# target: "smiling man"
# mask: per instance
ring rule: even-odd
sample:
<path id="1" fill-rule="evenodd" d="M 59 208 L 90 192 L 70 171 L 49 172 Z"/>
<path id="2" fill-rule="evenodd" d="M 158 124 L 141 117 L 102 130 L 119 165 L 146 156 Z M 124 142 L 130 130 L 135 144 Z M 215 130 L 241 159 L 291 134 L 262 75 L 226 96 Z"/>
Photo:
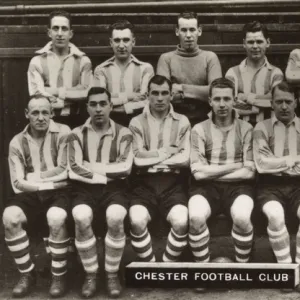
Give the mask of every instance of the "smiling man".
<path id="1" fill-rule="evenodd" d="M 29 102 L 25 113 L 29 123 L 24 130 L 13 138 L 9 147 L 9 167 L 12 186 L 15 194 L 10 200 L 3 214 L 3 220 L 5 231 L 5 240 L 21 275 L 20 279 L 13 291 L 13 297 L 22 297 L 29 293 L 36 281 L 35 265 L 30 254 L 28 231 L 36 234 L 37 229 L 47 237 L 49 234 L 48 225 L 50 229 L 49 245 L 52 258 L 52 281 L 49 293 L 53 297 L 61 297 L 66 291 L 67 254 L 69 239 L 66 224 L 70 205 L 67 184 L 67 150 L 66 139 L 70 130 L 68 126 L 56 123 L 51 120 L 52 112 L 50 101 L 42 95 L 36 95 Z"/>
<path id="2" fill-rule="evenodd" d="M 28 86 L 30 95 L 41 94 L 49 98 L 54 109 L 54 120 L 68 125 L 72 128 L 81 124 L 85 117 L 85 111 L 84 106 L 88 90 L 92 84 L 92 67 L 90 59 L 72 43 L 69 43 L 73 36 L 73 33 L 70 14 L 64 11 L 55 11 L 49 14 L 48 36 L 51 40 L 46 46 L 36 52 L 38 55 L 31 60 L 28 70 Z"/>
<path id="3" fill-rule="evenodd" d="M 208 262 L 210 258 L 209 247 L 209 230 L 207 226 L 207 219 L 220 213 L 226 213 L 233 221 L 232 236 L 235 248 L 235 258 L 237 262 L 249 262 L 253 238 L 253 227 L 250 219 L 253 208 L 253 184 L 255 173 L 252 148 L 252 126 L 247 122 L 238 119 L 236 113 L 233 108 L 235 100 L 235 89 L 232 81 L 225 78 L 218 78 L 211 83 L 209 93 L 209 103 L 212 109 L 209 119 L 193 127 L 191 135 L 191 169 L 193 177 L 189 193 L 190 197 L 188 205 L 189 215 L 189 243 L 196 262 Z"/>
<path id="4" fill-rule="evenodd" d="M 197 44 L 198 40 L 202 33 L 202 29 L 198 22 L 197 14 L 191 12 L 186 12 L 178 15 L 178 21 L 175 33 L 179 40 L 179 44 L 176 50 L 162 54 L 158 61 L 157 70 L 157 74 L 167 77 L 172 83 L 172 90 L 174 94 L 172 103 L 176 112 L 186 115 L 191 123 L 193 125 L 206 119 L 209 111 L 208 96 L 209 85 L 213 80 L 222 76 L 220 63 L 216 54 L 210 51 L 201 50 Z"/>
<path id="5" fill-rule="evenodd" d="M 163 256 L 163 261 L 168 262 L 178 261 L 180 255 L 187 244 L 188 219 L 187 210 L 187 196 L 184 192 L 182 170 L 188 167 L 190 148 L 190 124 L 186 116 L 175 113 L 171 104 L 171 82 L 164 76 L 156 75 L 150 80 L 148 87 L 148 96 L 149 102 L 144 109 L 143 113 L 132 119 L 129 127 L 133 134 L 133 145 L 135 169 L 136 173 L 133 176 L 131 201 L 129 214 L 131 225 L 131 243 L 139 258 L 143 261 L 148 262 L 156 260 L 153 252 L 150 234 L 148 230 L 148 222 L 154 221 L 159 212 L 170 225 L 171 229 L 168 237 L 166 249 Z"/>
<path id="6" fill-rule="evenodd" d="M 266 52 L 270 45 L 270 40 L 266 26 L 257 21 L 253 21 L 253 22 L 245 24 L 243 31 L 244 40 L 243 41 L 243 46 L 246 51 L 247 58 L 241 62 L 241 64 L 233 67 L 228 70 L 225 76 L 235 82 L 236 94 L 238 98 L 235 107 L 243 120 L 250 122 L 253 126 L 258 122 L 271 117 L 271 98 L 272 100 L 271 91 L 272 87 L 283 80 L 283 74 L 281 70 L 269 63 L 266 56 Z"/>
<path id="7" fill-rule="evenodd" d="M 140 61 L 136 57 L 132 55 L 132 50 L 135 45 L 134 26 L 126 20 L 121 20 L 110 26 L 110 44 L 113 50 L 114 56 L 103 63 L 96 67 L 94 74 L 94 86 L 98 86 L 106 88 L 111 93 L 113 106 L 112 117 L 115 121 L 127 127 L 133 115 L 141 112 L 145 105 L 146 101 L 147 86 L 150 79 L 154 74 L 153 67 L 148 63 Z"/>
<path id="8" fill-rule="evenodd" d="M 74 129 L 69 138 L 68 152 L 69 164 L 69 176 L 73 181 L 73 193 L 72 212 L 75 223 L 75 243 L 83 265 L 86 275 L 82 290 L 82 297 L 89 298 L 95 294 L 97 287 L 97 280 L 96 276 L 99 268 L 97 254 L 96 239 L 92 226 L 92 221 L 95 217 L 94 229 L 107 227 L 108 231 L 105 237 L 105 269 L 107 290 L 110 297 L 118 297 L 122 290 L 118 275 L 119 267 L 126 241 L 124 230 L 124 219 L 127 213 L 129 202 L 127 195 L 127 183 L 126 178 L 130 173 L 133 161 L 132 146 L 132 135 L 128 128 L 123 127 L 109 118 L 113 106 L 110 93 L 106 89 L 99 87 L 92 87 L 88 93 L 87 111 L 90 116 L 83 125 Z"/>
<path id="9" fill-rule="evenodd" d="M 295 114 L 295 110 L 297 103 L 293 89 L 287 82 L 283 81 L 272 89 L 272 106 L 274 110 L 274 116 L 257 124 L 254 130 L 254 157 L 256 166 L 259 173 L 257 189 L 257 199 L 259 207 L 266 216 L 268 220 L 268 224 L 267 231 L 269 236 L 269 240 L 278 263 L 292 263 L 290 247 L 290 239 L 285 220 L 293 216 L 300 220 L 300 189 L 299 185 L 300 171 L 300 121 Z M 299 227 L 296 240 L 296 253 L 295 262 L 300 264 L 300 227 Z"/>

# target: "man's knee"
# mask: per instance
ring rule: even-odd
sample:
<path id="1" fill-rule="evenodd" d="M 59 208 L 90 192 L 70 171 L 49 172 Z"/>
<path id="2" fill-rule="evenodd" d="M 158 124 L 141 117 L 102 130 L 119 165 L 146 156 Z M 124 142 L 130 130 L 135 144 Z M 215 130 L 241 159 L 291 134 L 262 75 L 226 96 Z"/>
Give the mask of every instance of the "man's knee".
<path id="1" fill-rule="evenodd" d="M 199 195 L 194 195 L 189 201 L 189 207 L 188 211 L 189 219 L 189 228 L 190 232 L 195 234 L 200 232 L 202 228 L 206 225 L 206 222 L 211 213 L 211 210 L 209 205 L 207 201 L 204 197 Z"/>
<path id="2" fill-rule="evenodd" d="M 14 229 L 22 226 L 22 224 L 26 222 L 26 217 L 23 211 L 20 207 L 16 206 L 10 206 L 5 209 L 3 215 L 3 220 L 4 228 L 7 230 L 12 230 Z"/>
<path id="3" fill-rule="evenodd" d="M 79 205 L 73 208 L 72 213 L 76 227 L 80 230 L 84 230 L 91 226 L 91 225 L 93 218 L 93 214 L 92 210 L 89 206 L 82 204 L 83 205 Z"/>
<path id="4" fill-rule="evenodd" d="M 131 226 L 131 230 L 136 234 L 142 234 L 145 230 L 147 227 L 148 223 L 150 220 L 150 216 L 148 211 L 144 206 L 140 205 L 135 205 L 131 207 L 129 211 L 129 215 Z"/>
<path id="5" fill-rule="evenodd" d="M 115 204 L 108 207 L 106 211 L 106 220 L 109 231 L 111 231 L 115 233 L 119 233 L 124 231 L 124 220 L 127 213 L 127 211 L 123 206 Z"/>
<path id="6" fill-rule="evenodd" d="M 246 195 L 241 195 L 236 199 L 231 208 L 231 215 L 234 225 L 241 229 L 243 229 L 247 230 L 252 226 L 251 221 L 251 216 L 253 208 L 253 199 Z"/>
<path id="7" fill-rule="evenodd" d="M 182 205 L 175 205 L 170 211 L 167 217 L 167 221 L 169 221 L 170 222 L 173 229 L 176 233 L 182 235 L 187 233 L 188 227 L 188 208 Z"/>
<path id="8" fill-rule="evenodd" d="M 284 210 L 282 206 L 279 202 L 275 201 L 268 201 L 263 207 L 263 211 L 266 216 L 267 216 L 269 224 L 270 229 L 275 230 L 281 230 L 285 224 L 285 221 Z"/>
<path id="9" fill-rule="evenodd" d="M 58 228 L 62 227 L 65 223 L 67 218 L 67 213 L 64 209 L 57 207 L 52 207 L 48 210 L 47 215 L 47 219 L 48 225 L 50 228 Z"/>

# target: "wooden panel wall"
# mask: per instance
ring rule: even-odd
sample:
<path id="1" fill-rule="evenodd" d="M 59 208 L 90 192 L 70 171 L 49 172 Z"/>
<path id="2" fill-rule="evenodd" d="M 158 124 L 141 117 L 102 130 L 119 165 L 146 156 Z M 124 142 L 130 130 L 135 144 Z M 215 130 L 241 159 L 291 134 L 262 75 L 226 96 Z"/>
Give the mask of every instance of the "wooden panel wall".
<path id="1" fill-rule="evenodd" d="M 11 191 L 7 160 L 9 142 L 14 135 L 22 130 L 26 123 L 24 115 L 24 109 L 28 100 L 27 79 L 26 75 L 28 64 L 35 51 L 47 42 L 47 16 L 49 9 L 39 9 L 35 11 L 32 7 L 26 14 L 23 10 L 1 10 L 2 5 L 24 5 L 37 3 L 35 1 L 1 1 L 0 10 L 0 133 L 0 169 L 0 213 L 3 208 Z M 290 4 L 249 6 L 246 4 L 242 5 L 212 6 L 207 1 L 207 5 L 195 6 L 190 8 L 198 13 L 200 22 L 203 26 L 203 33 L 199 41 L 202 48 L 214 51 L 219 55 L 224 74 L 229 67 L 240 62 L 244 57 L 244 50 L 242 46 L 243 37 L 241 31 L 244 23 L 257 19 L 267 24 L 270 34 L 272 44 L 268 56 L 270 62 L 284 70 L 287 62 L 289 52 L 293 49 L 300 46 L 300 7 L 295 5 L 294 1 L 290 1 Z M 142 8 L 130 6 L 121 10 L 112 8 L 102 9 L 72 9 L 74 34 L 73 42 L 84 51 L 91 59 L 94 67 L 112 55 L 108 40 L 108 25 L 120 18 L 126 18 L 136 25 L 136 33 L 137 45 L 133 52 L 138 58 L 151 63 L 155 68 L 160 54 L 174 49 L 177 41 L 174 31 L 178 13 L 184 6 L 184 1 L 171 1 L 183 4 L 179 6 Z M 70 3 L 67 1 L 46 1 L 39 1 L 39 4 Z M 109 3 L 122 1 L 95 1 L 88 3 Z M 75 7 L 75 3 L 84 3 L 88 1 L 73 1 Z M 124 1 L 132 4 L 137 1 Z"/>

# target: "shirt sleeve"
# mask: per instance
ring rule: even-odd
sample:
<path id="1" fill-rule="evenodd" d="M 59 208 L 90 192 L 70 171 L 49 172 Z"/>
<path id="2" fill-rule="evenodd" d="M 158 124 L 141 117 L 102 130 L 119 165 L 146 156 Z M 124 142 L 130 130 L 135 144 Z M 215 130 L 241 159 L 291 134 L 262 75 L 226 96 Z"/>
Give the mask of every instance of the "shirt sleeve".
<path id="1" fill-rule="evenodd" d="M 268 142 L 269 138 L 267 130 L 263 122 L 259 122 L 256 126 L 254 130 L 253 139 L 253 143 L 254 159 L 257 171 L 260 173 L 280 173 L 288 169 L 286 162 L 285 157 L 276 157 L 271 150 Z"/>
<path id="2" fill-rule="evenodd" d="M 146 146 L 145 144 L 143 130 L 141 126 L 139 121 L 135 118 L 131 120 L 129 127 L 133 135 L 133 147 L 134 161 L 135 165 L 139 167 L 150 166 L 154 165 L 160 162 L 162 160 L 161 159 L 157 151 L 153 151 L 153 155 L 147 155 L 146 159 L 142 154 L 143 152 L 147 152 Z"/>
<path id="3" fill-rule="evenodd" d="M 80 139 L 78 135 L 73 131 L 68 138 L 68 165 L 69 175 L 70 179 L 71 179 L 91 184 L 107 184 L 107 177 L 103 175 L 98 174 L 90 170 L 83 165 L 83 155 L 82 144 Z"/>
<path id="4" fill-rule="evenodd" d="M 250 170 L 251 171 L 255 171 L 255 165 L 253 155 L 253 130 L 252 126 L 247 126 L 247 127 L 244 134 L 243 141 L 243 161 L 244 167 Z"/>
<path id="5" fill-rule="evenodd" d="M 45 91 L 45 87 L 44 80 L 42 74 L 43 73 L 39 56 L 34 56 L 31 60 L 29 64 L 28 71 L 27 70 L 28 87 L 29 95 L 32 96 L 38 94 L 42 95 L 46 97 L 53 97 L 53 96 Z"/>
<path id="6" fill-rule="evenodd" d="M 167 58 L 166 54 L 162 54 L 159 59 L 158 61 L 157 68 L 157 74 L 160 75 L 164 76 L 170 80 L 171 78 L 171 73 L 169 64 Z"/>
<path id="7" fill-rule="evenodd" d="M 18 146 L 18 142 L 14 139 L 10 142 L 9 149 L 9 158 L 8 156 L 9 164 L 10 175 L 12 187 L 15 193 L 30 192 L 38 191 L 39 189 L 39 184 L 34 182 L 30 182 L 26 180 L 25 163 L 24 157 L 23 156 Z"/>
<path id="8" fill-rule="evenodd" d="M 109 163 L 104 166 L 104 170 L 106 174 L 107 177 L 112 178 L 124 178 L 128 176 L 130 174 L 132 166 L 133 161 L 133 157 L 132 144 L 133 138 L 131 132 L 126 128 L 122 128 L 119 139 L 118 143 L 119 145 L 119 154 L 117 158 L 116 162 Z"/>
<path id="9" fill-rule="evenodd" d="M 222 77 L 222 75 L 221 66 L 218 58 L 216 54 L 212 52 L 209 52 L 209 55 L 207 59 L 207 80 L 208 84 L 206 85 L 196 85 L 184 84 L 182 85 L 183 89 L 183 93 L 185 98 L 195 99 L 199 99 L 203 101 L 208 101 L 209 86 L 212 81 L 218 78 Z"/>
<path id="10" fill-rule="evenodd" d="M 40 174 L 41 177 L 44 182 L 49 181 L 56 182 L 67 179 L 68 178 L 67 165 L 67 138 L 71 131 L 69 127 L 67 126 L 63 126 L 61 132 L 59 133 L 57 145 L 57 149 L 58 153 L 57 158 L 57 166 L 52 169 L 45 171 Z"/>
<path id="11" fill-rule="evenodd" d="M 181 167 L 185 167 L 189 166 L 190 154 L 190 148 L 191 150 L 190 141 L 190 136 L 191 131 L 190 124 L 187 118 L 184 118 L 180 129 L 179 136 L 179 142 L 178 149 L 179 147 L 179 152 L 168 159 L 162 162 L 162 164 L 165 164 L 173 168 Z"/>
<path id="12" fill-rule="evenodd" d="M 287 66 L 285 73 L 286 77 L 286 79 L 289 83 L 299 85 L 300 83 L 300 49 L 295 49 L 290 53 Z"/>
<path id="13" fill-rule="evenodd" d="M 143 69 L 141 80 L 140 93 L 139 92 L 133 102 L 128 102 L 124 104 L 124 108 L 127 114 L 135 113 L 133 112 L 138 109 L 144 108 L 148 101 L 147 98 L 148 84 L 150 80 L 154 75 L 154 71 L 153 67 L 149 64 L 145 64 L 145 66 Z"/>
<path id="14" fill-rule="evenodd" d="M 80 68 L 80 83 L 76 86 L 68 88 L 60 88 L 59 93 L 59 98 L 68 100 L 72 101 L 81 100 L 85 100 L 87 96 L 88 92 L 88 91 L 92 86 L 93 83 L 92 66 L 90 59 L 86 56 L 81 57 Z"/>
<path id="15" fill-rule="evenodd" d="M 107 86 L 107 80 L 105 74 L 105 68 L 100 65 L 98 65 L 95 69 L 94 73 L 93 82 L 93 86 L 97 87 L 101 87 L 106 88 Z"/>
<path id="16" fill-rule="evenodd" d="M 203 165 L 209 165 L 205 155 L 205 143 L 206 139 L 205 138 L 205 134 L 201 125 L 198 125 L 194 126 L 191 132 L 191 146 L 190 165 L 192 174 L 196 173 L 201 167 Z"/>

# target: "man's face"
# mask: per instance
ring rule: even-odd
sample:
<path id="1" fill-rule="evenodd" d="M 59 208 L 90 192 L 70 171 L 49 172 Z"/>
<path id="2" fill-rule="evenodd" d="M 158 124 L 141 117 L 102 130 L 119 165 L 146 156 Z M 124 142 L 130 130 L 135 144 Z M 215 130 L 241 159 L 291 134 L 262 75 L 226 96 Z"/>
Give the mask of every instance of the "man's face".
<path id="1" fill-rule="evenodd" d="M 292 121 L 295 115 L 296 103 L 296 101 L 293 94 L 291 93 L 279 90 L 276 88 L 271 104 L 276 116 L 276 118 L 285 124 L 287 124 L 291 121 Z"/>
<path id="2" fill-rule="evenodd" d="M 233 107 L 235 99 L 234 100 L 233 90 L 230 88 L 217 88 L 217 87 L 212 89 L 212 94 L 210 98 L 209 99 L 209 103 L 216 117 L 216 118 L 221 119 L 231 118 L 232 114 Z"/>
<path id="3" fill-rule="evenodd" d="M 130 56 L 132 52 L 132 49 L 135 44 L 135 39 L 130 29 L 126 28 L 127 29 L 121 30 L 114 29 L 112 32 L 112 36 L 110 39 L 110 44 L 113 50 L 115 56 L 117 60 L 127 60 Z"/>
<path id="4" fill-rule="evenodd" d="M 200 27 L 198 25 L 197 19 L 190 19 L 180 18 L 178 21 L 178 26 L 176 29 L 176 34 L 179 38 L 180 47 L 190 52 L 196 49 L 197 45 L 198 37 L 201 36 L 202 31 Z"/>
<path id="5" fill-rule="evenodd" d="M 25 111 L 25 115 L 28 120 L 29 120 L 29 124 L 32 130 L 38 132 L 45 132 L 48 130 L 51 117 L 52 117 L 52 112 L 51 105 L 48 100 L 44 98 L 39 98 L 41 99 L 33 99 L 29 101 L 27 110 L 26 108 Z"/>
<path id="6" fill-rule="evenodd" d="M 87 105 L 87 110 L 91 118 L 92 124 L 96 125 L 97 126 L 102 126 L 107 123 L 109 122 L 109 117 L 112 110 L 112 104 L 109 100 L 108 96 L 104 93 L 102 94 L 97 94 L 89 96 L 89 99 Z"/>
<path id="7" fill-rule="evenodd" d="M 264 37 L 262 30 L 257 32 L 248 32 L 243 42 L 243 45 L 246 51 L 248 59 L 252 60 L 253 61 L 258 61 L 264 58 L 267 49 L 270 45 L 270 41 Z"/>
<path id="8" fill-rule="evenodd" d="M 56 16 L 51 19 L 51 27 L 48 31 L 48 35 L 51 39 L 54 47 L 58 49 L 64 49 L 68 47 L 70 39 L 73 37 L 73 32 L 70 27 L 70 23 L 68 19 L 66 17 L 62 16 Z"/>
<path id="9" fill-rule="evenodd" d="M 165 81 L 162 85 L 158 85 L 151 82 L 148 98 L 151 111 L 153 111 L 159 113 L 167 112 L 169 110 L 171 98 L 171 94 L 169 86 Z"/>

